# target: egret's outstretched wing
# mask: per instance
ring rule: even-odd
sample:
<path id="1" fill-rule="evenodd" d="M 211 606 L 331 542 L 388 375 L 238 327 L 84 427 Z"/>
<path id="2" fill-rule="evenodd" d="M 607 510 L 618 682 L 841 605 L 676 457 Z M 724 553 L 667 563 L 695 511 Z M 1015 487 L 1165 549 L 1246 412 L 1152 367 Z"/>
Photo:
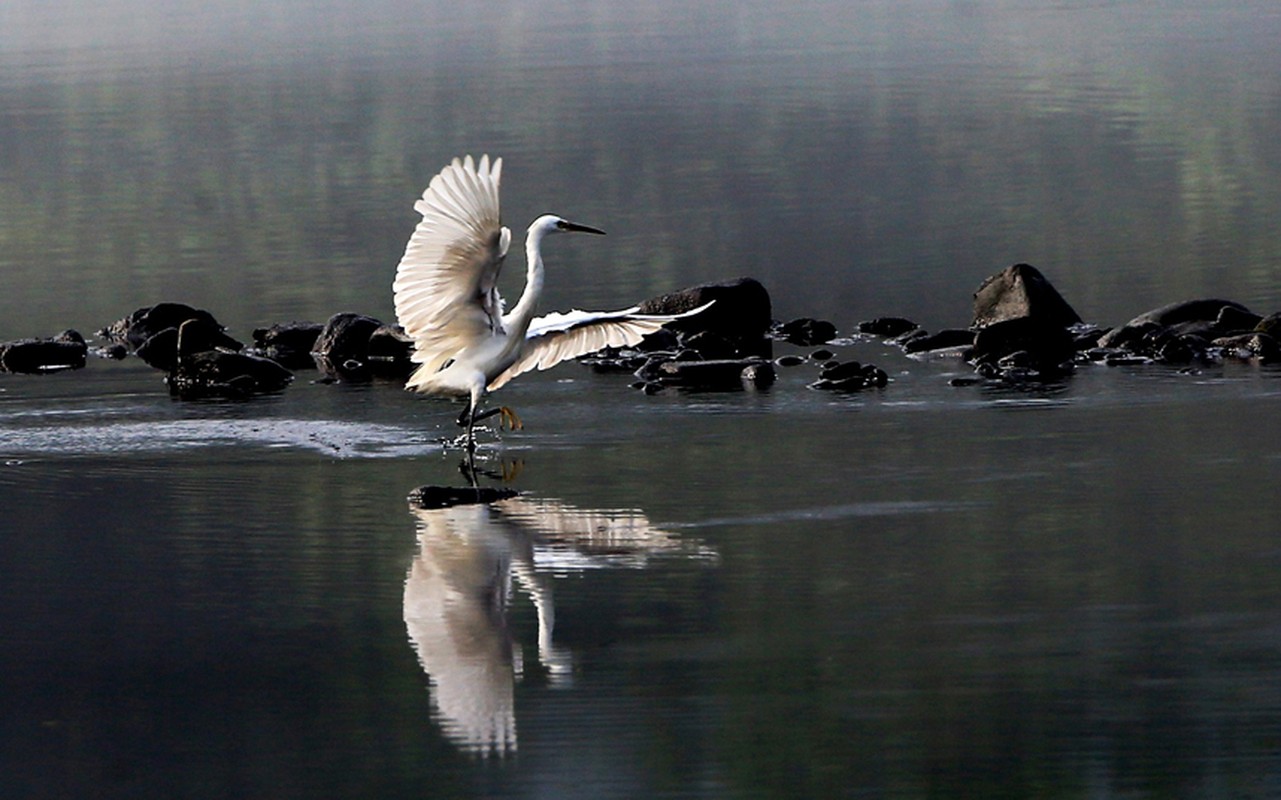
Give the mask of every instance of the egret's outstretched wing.
<path id="1" fill-rule="evenodd" d="M 518 375 L 534 369 L 548 369 L 563 361 L 591 353 L 607 347 L 624 347 L 636 344 L 645 336 L 656 331 L 669 322 L 701 312 L 711 303 L 682 314 L 674 315 L 641 315 L 636 307 L 615 312 L 589 312 L 574 310 L 567 313 L 554 313 L 534 319 L 530 325 L 521 355 L 510 367 L 491 381 L 487 387 L 488 391 L 496 390 Z"/>
<path id="2" fill-rule="evenodd" d="M 431 374 L 463 347 L 501 327 L 501 300 L 495 285 L 512 237 L 509 230 L 501 225 L 499 201 L 501 157 L 491 162 L 486 154 L 477 165 L 469 155 L 462 161 L 456 159 L 435 176 L 414 209 L 424 216 L 411 237 L 399 265 L 393 286 L 396 318 L 415 343 L 414 361 L 424 364 L 423 372 Z"/>

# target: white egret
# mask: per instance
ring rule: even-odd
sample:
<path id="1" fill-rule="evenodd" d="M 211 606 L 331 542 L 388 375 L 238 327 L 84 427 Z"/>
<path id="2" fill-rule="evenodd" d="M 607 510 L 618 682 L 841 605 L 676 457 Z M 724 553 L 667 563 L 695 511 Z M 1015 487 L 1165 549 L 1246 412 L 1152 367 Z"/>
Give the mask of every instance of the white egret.
<path id="1" fill-rule="evenodd" d="M 502 159 L 483 156 L 477 165 L 470 156 L 455 160 L 432 179 L 415 208 L 422 216 L 399 263 L 393 287 L 397 319 L 414 343 L 413 361 L 420 364 L 405 386 L 423 393 L 468 397 L 468 405 L 457 422 L 465 427 L 468 450 L 475 449 L 474 424 L 498 412 L 512 428 L 522 427 L 519 418 L 507 407 L 482 412 L 478 409 L 485 393 L 500 388 L 516 376 L 533 369 L 547 369 L 563 361 L 605 348 L 633 345 L 668 322 L 686 315 L 641 315 L 636 307 L 612 312 L 573 311 L 534 317 L 544 278 L 541 244 L 547 235 L 571 232 L 603 234 L 601 230 L 550 215 L 539 216 L 529 227 L 526 240 L 527 275 L 525 289 L 513 309 L 506 313 L 496 285 L 511 239 L 511 231 L 500 223 L 499 188 Z"/>

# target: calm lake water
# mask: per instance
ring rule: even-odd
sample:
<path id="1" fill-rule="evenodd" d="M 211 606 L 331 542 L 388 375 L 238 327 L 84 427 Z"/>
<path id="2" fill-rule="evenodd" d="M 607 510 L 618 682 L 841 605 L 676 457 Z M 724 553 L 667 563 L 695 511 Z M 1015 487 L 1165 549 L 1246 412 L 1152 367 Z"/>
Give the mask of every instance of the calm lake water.
<path id="1" fill-rule="evenodd" d="M 239 403 L 171 401 L 159 374 L 133 358 L 50 376 L 0 375 L 0 789 L 4 798 L 871 797 L 1263 798 L 1281 795 L 1281 441 L 1281 366 L 1085 367 L 1061 383 L 1020 390 L 949 386 L 969 369 L 954 359 L 910 360 L 888 344 L 844 338 L 833 350 L 883 367 L 894 380 L 885 390 L 836 397 L 807 389 L 814 367 L 787 369 L 769 391 L 644 395 L 575 363 L 523 378 L 501 392 L 528 428 L 483 438 L 481 482 L 522 493 L 494 506 L 416 511 L 405 498 L 421 484 L 463 486 L 450 403 L 411 396 L 392 384 L 324 385 L 306 371 L 282 394 Z M 1263 313 L 1281 311 L 1281 12 L 1273 2 L 1038 3 L 1007 1 L 728 3 L 191 2 L 63 4 L 8 0 L 0 23 L 0 340 L 97 329 L 139 307 L 170 299 L 211 309 L 243 341 L 255 326 L 352 310 L 391 320 L 391 275 L 417 218 L 411 206 L 437 169 L 462 152 L 504 156 L 504 212 L 515 230 L 546 210 L 609 230 L 606 238 L 554 242 L 544 309 L 611 308 L 694 283 L 751 274 L 770 289 L 776 318 L 830 318 L 847 337 L 859 319 L 903 314 L 932 329 L 969 324 L 971 293 L 985 277 L 1019 260 L 1036 264 L 1086 320 L 1110 326 L 1165 302 L 1220 295 Z M 514 255 L 504 292 L 518 294 L 523 266 Z"/>

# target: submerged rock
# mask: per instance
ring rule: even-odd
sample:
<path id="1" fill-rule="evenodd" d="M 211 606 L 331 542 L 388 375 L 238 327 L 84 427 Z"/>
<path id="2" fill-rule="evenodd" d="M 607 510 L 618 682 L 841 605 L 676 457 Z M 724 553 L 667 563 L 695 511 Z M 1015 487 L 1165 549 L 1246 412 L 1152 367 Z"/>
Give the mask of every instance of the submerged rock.
<path id="1" fill-rule="evenodd" d="M 0 371 L 16 373 L 36 374 L 69 369 L 79 369 L 85 367 L 88 348 L 83 336 L 75 330 L 66 330 L 51 338 L 32 338 L 0 343 Z"/>
<path id="2" fill-rule="evenodd" d="M 183 399 L 222 398 L 243 398 L 256 394 L 276 392 L 284 389 L 293 379 L 292 373 L 279 364 L 269 359 L 246 354 L 215 349 L 209 340 L 207 326 L 198 320 L 190 320 L 180 325 L 176 349 L 176 362 L 167 379 L 171 394 Z"/>

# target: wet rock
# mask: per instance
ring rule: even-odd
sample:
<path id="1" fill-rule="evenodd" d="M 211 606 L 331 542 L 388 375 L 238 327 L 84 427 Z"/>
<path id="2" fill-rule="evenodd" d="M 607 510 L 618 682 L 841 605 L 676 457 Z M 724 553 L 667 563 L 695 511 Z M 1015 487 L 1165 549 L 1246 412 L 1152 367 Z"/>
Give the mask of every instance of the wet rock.
<path id="1" fill-rule="evenodd" d="M 1273 362 L 1281 359 L 1281 345 L 1271 334 L 1260 332 L 1253 332 L 1227 337 L 1222 337 L 1209 342 L 1210 346 L 1220 348 L 1225 356 L 1256 359 L 1265 362 Z"/>
<path id="2" fill-rule="evenodd" d="M 799 318 L 779 325 L 774 331 L 774 336 L 795 345 L 804 346 L 812 346 L 826 343 L 837 337 L 837 330 L 834 324 L 828 321 L 810 318 Z"/>
<path id="3" fill-rule="evenodd" d="M 1035 319 L 1046 326 L 1067 327 L 1081 322 L 1080 317 L 1038 269 L 1028 264 L 1016 264 L 985 280 L 974 295 L 972 327 L 976 329 L 1011 320 L 1028 318 Z"/>
<path id="4" fill-rule="evenodd" d="M 1262 318 L 1254 327 L 1253 332 L 1265 333 L 1275 337 L 1281 336 L 1281 313 L 1274 313 Z"/>
<path id="5" fill-rule="evenodd" d="M 186 320 L 197 319 L 220 331 L 226 330 L 210 312 L 181 303 L 163 302 L 152 306 L 140 308 L 124 318 L 113 323 L 100 331 L 99 335 L 114 341 L 126 343 L 131 349 L 136 349 L 157 333 L 170 328 L 177 330 Z M 228 336 L 229 342 L 226 346 L 232 349 L 240 350 L 241 344 Z"/>
<path id="6" fill-rule="evenodd" d="M 932 334 L 922 331 L 917 335 L 909 335 L 901 341 L 901 345 L 906 353 L 921 353 L 940 350 L 949 350 L 973 346 L 975 334 L 972 330 L 952 329 L 946 329 Z"/>
<path id="7" fill-rule="evenodd" d="M 638 304 L 640 314 L 675 314 L 684 313 L 711 302 L 711 306 L 694 316 L 669 323 L 663 330 L 647 337 L 639 346 L 640 350 L 670 349 L 666 342 L 669 335 L 676 334 L 684 345 L 707 351 L 705 357 L 713 359 L 757 356 L 767 358 L 773 354 L 767 335 L 771 322 L 771 301 L 768 293 L 759 282 L 751 278 L 740 278 L 735 280 L 700 285 L 650 299 Z M 709 340 L 697 345 L 689 340 L 698 334 L 712 334 L 719 338 L 714 345 Z"/>
<path id="8" fill-rule="evenodd" d="M 889 338 L 898 337 L 920 328 L 915 322 L 901 317 L 882 317 L 858 323 L 857 329 L 860 333 Z"/>
<path id="9" fill-rule="evenodd" d="M 507 488 L 481 487 L 454 487 L 425 485 L 412 489 L 407 498 L 411 505 L 424 509 L 440 509 L 463 505 L 492 503 L 518 496 L 518 491 Z"/>
<path id="10" fill-rule="evenodd" d="M 315 363 L 325 377 L 351 382 L 366 382 L 376 377 L 406 379 L 415 367 L 410 360 L 412 352 L 412 342 L 398 326 L 390 326 L 374 318 L 344 311 L 329 318 L 315 343 L 313 353 Z"/>
<path id="11" fill-rule="evenodd" d="M 70 369 L 77 369 L 85 367 L 88 348 L 83 336 L 74 330 L 68 330 L 50 338 L 32 338 L 0 343 L 0 371 L 34 374 Z"/>
<path id="12" fill-rule="evenodd" d="M 638 371 L 637 376 L 647 383 L 656 382 L 664 386 L 677 386 L 688 388 L 709 390 L 735 388 L 741 388 L 745 380 L 751 380 L 754 384 L 766 374 L 763 369 L 753 372 L 751 377 L 745 376 L 745 371 L 753 367 L 765 367 L 771 363 L 765 360 L 752 358 L 693 361 L 653 360 Z"/>
<path id="13" fill-rule="evenodd" d="M 643 353 L 663 351 L 674 351 L 680 347 L 680 341 L 676 333 L 666 328 L 662 328 L 643 338 L 634 349 Z"/>
<path id="14" fill-rule="evenodd" d="M 415 367 L 411 359 L 414 349 L 413 341 L 399 325 L 384 324 L 371 334 L 368 344 L 368 360 L 375 373 L 384 377 L 407 379 Z"/>
<path id="15" fill-rule="evenodd" d="M 677 314 L 687 312 L 714 300 L 713 305 L 698 315 L 671 323 L 665 327 L 674 332 L 712 331 L 731 339 L 752 339 L 765 337 L 772 322 L 771 300 L 767 291 L 756 279 L 744 277 L 728 281 L 699 285 L 649 299 L 639 304 L 639 312 L 645 314 Z"/>
<path id="16" fill-rule="evenodd" d="M 742 340 L 731 339 L 711 331 L 699 331 L 678 335 L 678 347 L 697 353 L 703 360 L 713 360 L 741 358 L 756 354 L 753 347 L 750 352 L 746 352 Z"/>
<path id="17" fill-rule="evenodd" d="M 785 355 L 776 359 L 774 363 L 780 367 L 794 367 L 805 363 L 805 359 L 800 356 L 794 355 Z"/>
<path id="18" fill-rule="evenodd" d="M 312 354 L 318 339 L 325 327 L 322 323 L 292 321 L 274 324 L 269 327 L 255 329 L 252 334 L 257 354 L 271 359 L 291 369 L 315 368 L 315 363 Z"/>
<path id="19" fill-rule="evenodd" d="M 115 342 L 91 349 L 91 353 L 92 351 L 97 357 L 112 360 L 122 360 L 128 356 L 128 347 L 122 343 Z"/>
<path id="20" fill-rule="evenodd" d="M 1139 315 L 1100 338 L 1098 345 L 1102 347 L 1132 347 L 1146 336 L 1151 340 L 1154 332 L 1175 326 L 1183 326 L 1184 331 L 1190 330 L 1190 326 L 1199 326 L 1202 331 L 1215 330 L 1220 319 L 1225 319 L 1230 326 L 1234 318 L 1240 320 L 1243 314 L 1254 318 L 1256 322 L 1262 320 L 1241 304 L 1231 301 L 1216 299 L 1198 299 L 1169 304 Z"/>
<path id="21" fill-rule="evenodd" d="M 182 322 L 189 347 L 197 348 L 203 350 L 220 350 L 230 352 L 239 352 L 244 345 L 225 333 L 223 328 L 210 318 L 200 315 Z M 179 327 L 168 327 L 158 331 L 136 347 L 135 354 L 150 366 L 168 372 L 176 368 L 178 357 Z"/>
<path id="22" fill-rule="evenodd" d="M 1020 381 L 1034 375 L 1062 371 L 1061 366 L 1072 361 L 1078 349 L 1078 341 L 1072 330 L 1082 324 L 1078 315 L 1038 269 L 1027 264 L 1016 264 L 986 279 L 975 293 L 972 326 L 976 331 L 972 348 L 967 351 L 966 359 L 972 363 L 995 363 L 1002 376 L 1010 376 Z M 1090 347 L 1094 342 L 1086 340 L 1081 346 Z"/>
<path id="23" fill-rule="evenodd" d="M 1076 350 L 1076 340 L 1066 328 L 1038 317 L 1015 317 L 992 323 L 980 328 L 974 335 L 973 346 L 967 354 L 967 360 L 973 363 L 999 361 L 1016 353 L 1020 354 L 1021 367 L 1043 371 L 1051 371 L 1072 360 Z"/>
<path id="24" fill-rule="evenodd" d="M 256 394 L 282 391 L 294 378 L 291 372 L 272 360 L 252 355 L 216 349 L 209 338 L 207 326 L 199 320 L 189 320 L 181 325 L 178 332 L 176 365 L 166 378 L 171 394 L 183 399 L 222 398 L 240 399 Z"/>
<path id="25" fill-rule="evenodd" d="M 884 371 L 873 365 L 865 365 L 855 361 L 839 363 L 828 363 L 821 372 L 819 379 L 810 385 L 812 389 L 843 391 L 859 391 L 869 388 L 880 388 L 886 386 L 889 381 L 888 376 Z"/>
<path id="26" fill-rule="evenodd" d="M 1171 304 L 1144 313 L 1099 338 L 1098 347 L 1123 350 L 1130 353 L 1168 363 L 1184 363 L 1190 360 L 1206 358 L 1210 340 L 1250 331 L 1263 320 L 1237 302 L 1215 299 L 1200 299 Z"/>
<path id="27" fill-rule="evenodd" d="M 826 349 L 819 349 L 810 353 L 809 360 L 821 362 L 827 361 L 835 357 L 835 353 L 833 351 Z"/>

